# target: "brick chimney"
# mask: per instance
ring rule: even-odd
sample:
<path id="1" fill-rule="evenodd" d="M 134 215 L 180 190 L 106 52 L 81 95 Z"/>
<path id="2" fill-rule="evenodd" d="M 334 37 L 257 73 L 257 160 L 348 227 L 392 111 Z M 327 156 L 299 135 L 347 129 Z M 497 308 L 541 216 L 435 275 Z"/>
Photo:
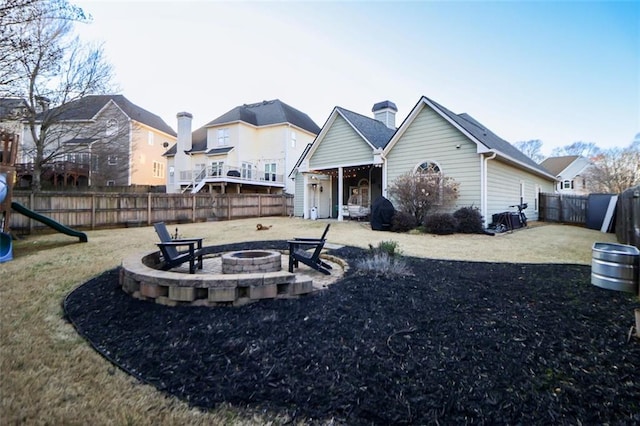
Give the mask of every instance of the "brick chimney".
<path id="1" fill-rule="evenodd" d="M 374 114 L 374 118 L 384 124 L 389 128 L 395 130 L 395 115 L 398 110 L 396 106 L 393 102 L 387 100 L 374 104 L 372 111 Z"/>

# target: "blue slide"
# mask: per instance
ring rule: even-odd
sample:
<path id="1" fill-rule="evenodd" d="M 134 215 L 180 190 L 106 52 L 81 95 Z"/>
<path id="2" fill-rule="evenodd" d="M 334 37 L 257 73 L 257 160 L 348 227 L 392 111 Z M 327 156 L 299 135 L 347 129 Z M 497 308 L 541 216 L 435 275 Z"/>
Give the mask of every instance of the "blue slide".
<path id="1" fill-rule="evenodd" d="M 79 238 L 80 242 L 87 242 L 88 240 L 87 235 L 83 232 L 78 231 L 68 227 L 48 217 L 35 212 L 27 208 L 16 202 L 12 202 L 11 206 L 13 210 L 30 218 L 38 221 L 54 229 L 59 232 L 72 236 Z"/>
<path id="2" fill-rule="evenodd" d="M 2 228 L 0 226 L 0 263 L 9 261 L 13 259 L 12 250 L 12 239 L 10 235 L 6 233 L 2 232 Z M 4 201 L 7 194 L 8 189 L 7 180 L 7 173 L 0 173 L 0 204 Z M 5 218 L 0 218 L 2 220 Z"/>

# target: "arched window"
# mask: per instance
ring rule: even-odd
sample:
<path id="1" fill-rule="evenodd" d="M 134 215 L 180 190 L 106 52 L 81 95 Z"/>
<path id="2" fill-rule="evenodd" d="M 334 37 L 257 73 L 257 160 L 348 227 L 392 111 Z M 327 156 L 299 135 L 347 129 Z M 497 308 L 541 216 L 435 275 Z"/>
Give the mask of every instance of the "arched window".
<path id="1" fill-rule="evenodd" d="M 108 119 L 106 125 L 106 136 L 111 136 L 117 133 L 118 131 L 118 124 L 117 120 L 113 119 Z"/>
<path id="2" fill-rule="evenodd" d="M 437 163 L 430 161 L 425 161 L 416 166 L 414 172 L 417 176 L 420 185 L 422 189 L 423 194 L 434 193 L 437 195 L 435 205 L 441 205 L 443 201 L 444 187 L 444 177 L 441 168 Z"/>
<path id="3" fill-rule="evenodd" d="M 415 170 L 416 173 L 441 173 L 441 170 L 438 164 L 429 161 L 425 161 L 418 165 Z"/>

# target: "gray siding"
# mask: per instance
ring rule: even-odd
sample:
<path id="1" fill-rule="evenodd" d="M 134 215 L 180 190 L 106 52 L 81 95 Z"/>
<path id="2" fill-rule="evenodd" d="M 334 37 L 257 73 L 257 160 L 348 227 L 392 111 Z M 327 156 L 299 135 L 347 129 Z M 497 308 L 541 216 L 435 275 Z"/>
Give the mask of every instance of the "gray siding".
<path id="1" fill-rule="evenodd" d="M 344 165 L 364 164 L 371 163 L 373 156 L 371 146 L 366 142 L 362 138 L 341 116 L 338 116 L 316 150 L 313 154 L 309 161 L 309 168 L 314 169 L 333 168 Z"/>
<path id="2" fill-rule="evenodd" d="M 491 223 L 492 214 L 507 211 L 518 211 L 508 206 L 519 204 L 520 200 L 520 194 L 521 182 L 524 183 L 524 202 L 528 203 L 528 207 L 525 213 L 529 220 L 538 220 L 536 185 L 538 186 L 540 192 L 553 192 L 553 183 L 538 176 L 527 172 L 505 163 L 498 160 L 490 160 L 487 164 L 488 171 L 487 180 L 487 220 Z"/>
<path id="3" fill-rule="evenodd" d="M 391 185 L 397 177 L 414 170 L 416 166 L 423 162 L 428 161 L 437 163 L 445 175 L 454 179 L 459 185 L 459 196 L 453 209 L 468 206 L 480 207 L 480 159 L 476 151 L 476 145 L 439 115 L 429 108 L 423 108 L 407 130 L 387 154 L 387 184 Z"/>

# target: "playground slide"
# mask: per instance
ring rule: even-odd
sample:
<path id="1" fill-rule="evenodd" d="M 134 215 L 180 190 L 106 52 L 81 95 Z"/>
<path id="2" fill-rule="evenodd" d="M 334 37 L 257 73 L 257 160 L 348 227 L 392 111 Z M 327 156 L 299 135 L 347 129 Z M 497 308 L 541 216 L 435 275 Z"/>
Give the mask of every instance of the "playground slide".
<path id="1" fill-rule="evenodd" d="M 0 231 L 0 263 L 9 261 L 13 259 L 12 250 L 12 237 L 8 234 Z"/>
<path id="2" fill-rule="evenodd" d="M 16 202 L 12 202 L 11 206 L 13 210 L 30 218 L 40 222 L 54 229 L 59 232 L 72 236 L 79 238 L 80 242 L 87 242 L 88 240 L 87 235 L 83 232 L 78 231 L 68 227 L 48 217 L 35 212 L 27 208 Z"/>
<path id="3" fill-rule="evenodd" d="M 8 234 L 3 232 L 4 213 L 0 220 L 0 263 L 9 261 L 13 259 L 12 250 L 12 237 Z M 6 197 L 8 189 L 7 180 L 7 175 L 4 173 L 0 173 L 0 204 L 4 201 Z"/>

